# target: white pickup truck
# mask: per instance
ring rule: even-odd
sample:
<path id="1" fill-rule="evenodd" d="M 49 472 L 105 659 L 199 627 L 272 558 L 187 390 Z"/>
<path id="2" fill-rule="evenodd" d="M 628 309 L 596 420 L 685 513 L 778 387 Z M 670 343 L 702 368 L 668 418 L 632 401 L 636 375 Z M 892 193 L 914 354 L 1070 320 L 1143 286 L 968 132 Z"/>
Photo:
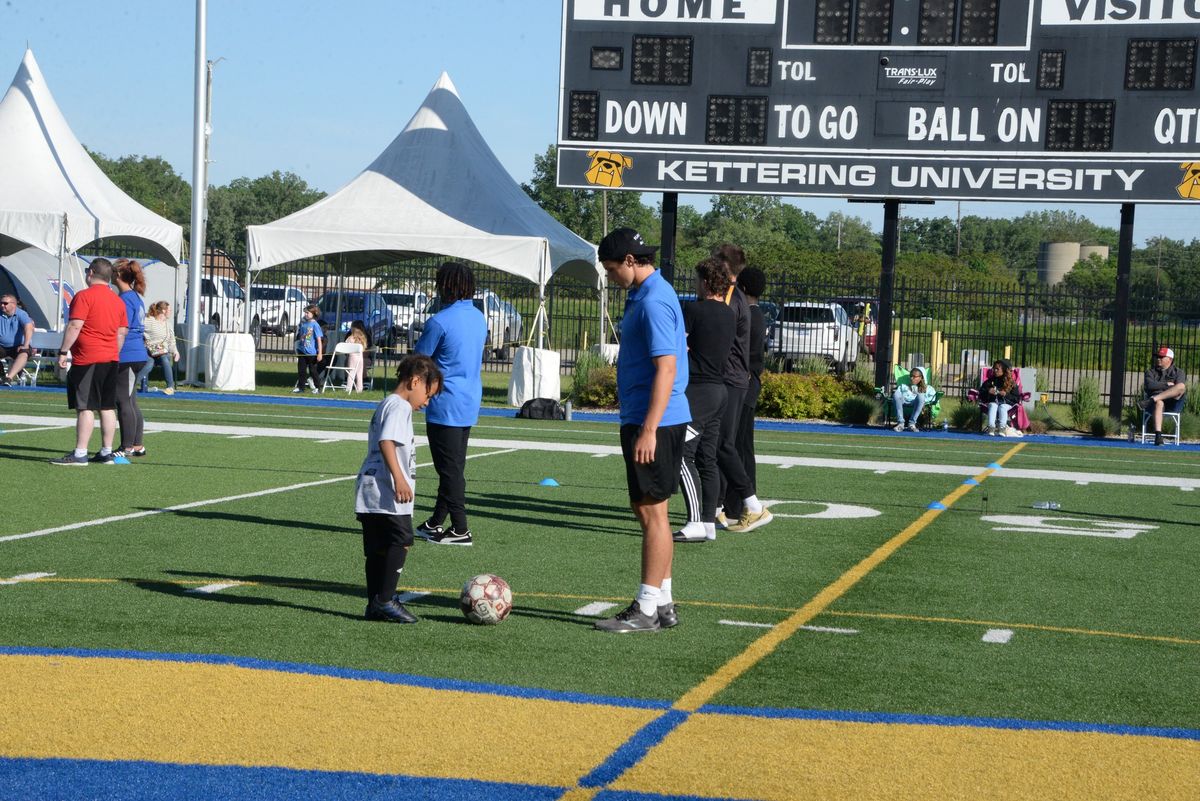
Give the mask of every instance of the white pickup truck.
<path id="1" fill-rule="evenodd" d="M 774 339 L 770 351 L 784 358 L 786 364 L 797 358 L 809 356 L 823 358 L 841 374 L 849 369 L 856 361 L 859 347 L 859 335 L 843 308 L 838 303 L 790 302 L 782 305 L 776 326 Z"/>

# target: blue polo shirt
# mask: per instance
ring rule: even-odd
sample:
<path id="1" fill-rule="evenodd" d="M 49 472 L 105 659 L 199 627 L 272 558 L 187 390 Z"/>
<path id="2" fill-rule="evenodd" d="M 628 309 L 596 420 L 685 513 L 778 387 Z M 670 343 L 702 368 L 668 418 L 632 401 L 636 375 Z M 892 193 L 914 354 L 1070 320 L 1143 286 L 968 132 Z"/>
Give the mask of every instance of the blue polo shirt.
<path id="1" fill-rule="evenodd" d="M 641 425 L 646 419 L 655 372 L 654 357 L 672 355 L 676 356 L 676 373 L 667 407 L 659 426 L 667 426 L 687 423 L 692 420 L 686 394 L 689 377 L 685 326 L 681 307 L 676 294 L 656 269 L 640 286 L 629 292 L 620 329 L 621 338 L 617 369 L 618 395 L 621 425 Z"/>
<path id="2" fill-rule="evenodd" d="M 31 318 L 28 313 L 18 307 L 12 315 L 0 313 L 0 347 L 13 348 L 25 344 L 24 339 L 24 326 L 31 322 Z"/>
<path id="3" fill-rule="evenodd" d="M 415 352 L 430 356 L 441 370 L 444 382 L 440 393 L 431 399 L 426 409 L 426 422 L 442 425 L 460 427 L 473 426 L 477 421 L 482 398 L 481 369 L 484 343 L 487 336 L 487 323 L 483 315 L 468 298 L 451 304 L 434 315 L 425 323 L 423 333 L 413 348 Z"/>

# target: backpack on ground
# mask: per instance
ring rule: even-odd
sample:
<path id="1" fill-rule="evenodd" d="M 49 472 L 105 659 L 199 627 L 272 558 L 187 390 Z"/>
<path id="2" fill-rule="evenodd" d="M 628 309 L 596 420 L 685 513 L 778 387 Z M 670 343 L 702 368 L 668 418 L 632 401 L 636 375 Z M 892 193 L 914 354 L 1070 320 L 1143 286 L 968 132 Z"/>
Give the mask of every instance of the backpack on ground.
<path id="1" fill-rule="evenodd" d="M 565 420 L 566 415 L 564 407 L 557 401 L 546 398 L 534 398 L 524 403 L 517 415 L 518 418 L 542 420 L 546 419 L 555 420 Z"/>

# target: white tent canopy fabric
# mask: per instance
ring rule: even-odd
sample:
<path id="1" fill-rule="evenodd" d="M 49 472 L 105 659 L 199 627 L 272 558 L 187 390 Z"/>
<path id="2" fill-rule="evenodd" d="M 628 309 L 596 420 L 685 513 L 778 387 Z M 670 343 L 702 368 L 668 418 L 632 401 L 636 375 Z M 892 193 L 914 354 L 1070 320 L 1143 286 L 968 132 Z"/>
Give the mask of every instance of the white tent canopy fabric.
<path id="1" fill-rule="evenodd" d="M 425 254 L 444 255 L 480 263 L 525 278 L 543 287 L 554 273 L 576 276 L 600 287 L 604 272 L 596 260 L 596 247 L 576 235 L 540 208 L 505 171 L 472 121 L 448 75 L 443 73 L 409 123 L 376 160 L 346 186 L 315 204 L 269 224 L 247 227 L 247 240 L 252 272 L 301 258 L 336 253 L 344 254 L 346 269 L 359 270 Z"/>
<path id="2" fill-rule="evenodd" d="M 70 253 L 100 238 L 125 242 L 175 266 L 181 254 L 182 227 L 144 208 L 112 183 L 80 144 L 54 100 L 31 51 L 27 50 L 10 88 L 0 102 L 0 256 L 31 246 L 55 255 Z"/>

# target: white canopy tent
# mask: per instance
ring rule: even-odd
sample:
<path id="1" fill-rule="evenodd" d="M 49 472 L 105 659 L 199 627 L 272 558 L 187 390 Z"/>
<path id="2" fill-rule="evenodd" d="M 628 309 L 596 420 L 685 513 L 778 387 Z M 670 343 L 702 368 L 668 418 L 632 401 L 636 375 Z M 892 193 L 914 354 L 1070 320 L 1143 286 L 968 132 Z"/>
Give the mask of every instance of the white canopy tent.
<path id="1" fill-rule="evenodd" d="M 445 255 L 484 264 L 529 279 L 543 291 L 551 276 L 558 273 L 581 278 L 598 287 L 604 286 L 603 271 L 596 258 L 596 248 L 560 224 L 536 204 L 505 171 L 473 123 L 448 75 L 444 72 L 400 135 L 360 175 L 335 193 L 278 221 L 246 229 L 251 272 L 306 257 L 340 253 L 347 270 L 356 271 L 422 255 Z"/>
<path id="2" fill-rule="evenodd" d="M 61 266 L 67 261 L 67 255 L 100 238 L 124 242 L 176 267 L 180 259 L 182 227 L 144 208 L 112 183 L 78 141 L 50 92 L 31 51 L 27 49 L 12 84 L 0 102 L 0 258 L 33 247 L 55 256 Z"/>
<path id="3" fill-rule="evenodd" d="M 37 328 L 51 330 L 56 327 L 59 312 L 56 305 L 65 307 L 75 292 L 85 288 L 84 276 L 88 262 L 75 256 L 69 256 L 63 263 L 61 288 L 56 277 L 60 266 L 58 256 L 33 247 L 27 247 L 18 251 L 0 256 L 0 268 L 5 272 L 0 277 L 0 291 L 12 291 L 21 299 Z"/>

